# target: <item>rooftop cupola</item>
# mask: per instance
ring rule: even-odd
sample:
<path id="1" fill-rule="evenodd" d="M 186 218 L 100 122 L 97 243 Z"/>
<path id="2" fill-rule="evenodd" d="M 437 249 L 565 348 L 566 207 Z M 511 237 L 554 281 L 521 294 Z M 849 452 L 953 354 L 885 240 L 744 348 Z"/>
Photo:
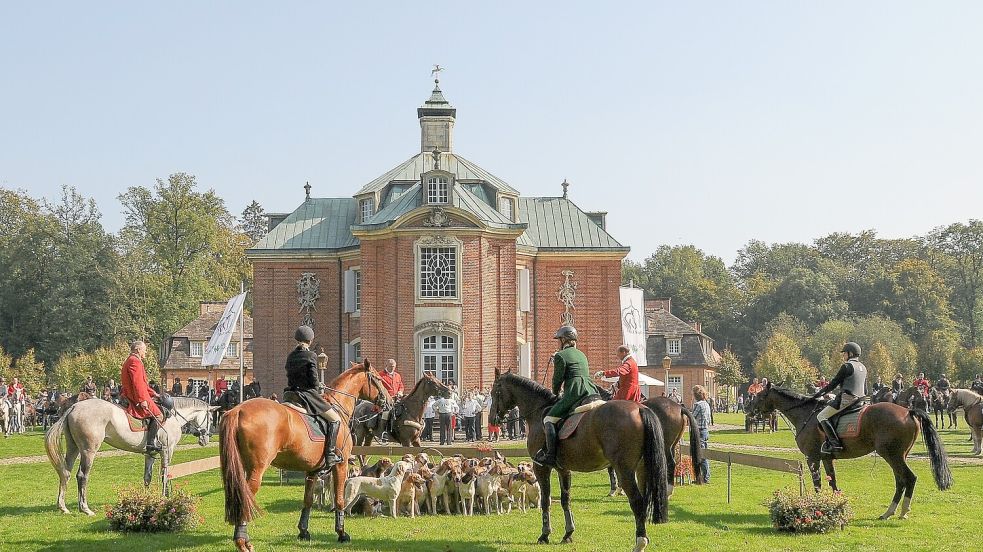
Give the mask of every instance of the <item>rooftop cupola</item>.
<path id="1" fill-rule="evenodd" d="M 430 98 L 417 110 L 421 128 L 421 152 L 432 152 L 435 148 L 441 152 L 451 152 L 453 143 L 452 135 L 456 114 L 456 110 L 444 97 L 439 87 L 439 78 L 434 78 L 435 85 Z M 432 73 L 436 76 L 441 69 L 438 65 Z"/>

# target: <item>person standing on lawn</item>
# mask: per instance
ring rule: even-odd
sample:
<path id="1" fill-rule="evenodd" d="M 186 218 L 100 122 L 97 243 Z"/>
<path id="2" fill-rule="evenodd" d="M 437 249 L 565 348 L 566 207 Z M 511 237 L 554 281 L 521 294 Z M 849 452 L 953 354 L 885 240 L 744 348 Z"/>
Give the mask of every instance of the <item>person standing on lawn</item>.
<path id="1" fill-rule="evenodd" d="M 697 426 L 699 430 L 700 440 L 702 449 L 708 449 L 709 428 L 712 423 L 711 419 L 709 403 L 707 401 L 707 392 L 701 385 L 695 385 L 692 390 L 696 401 L 693 406 L 692 412 L 697 422 Z M 710 479 L 710 473 L 709 460 L 704 456 L 702 462 L 705 483 L 709 483 Z"/>

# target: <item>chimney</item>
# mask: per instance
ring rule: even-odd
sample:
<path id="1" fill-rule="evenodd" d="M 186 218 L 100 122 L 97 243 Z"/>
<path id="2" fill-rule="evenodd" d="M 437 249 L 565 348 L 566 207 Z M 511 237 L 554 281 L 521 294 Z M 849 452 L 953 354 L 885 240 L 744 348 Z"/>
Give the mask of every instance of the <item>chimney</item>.
<path id="1" fill-rule="evenodd" d="M 701 322 L 697 321 L 694 321 L 690 323 L 696 331 L 700 333 L 702 333 L 702 326 Z"/>
<path id="2" fill-rule="evenodd" d="M 200 304 L 200 316 L 204 316 L 210 314 L 218 314 L 220 315 L 224 312 L 227 302 L 223 301 L 202 301 Z"/>
<path id="3" fill-rule="evenodd" d="M 671 314 L 671 298 L 655 298 L 657 299 L 645 300 L 645 311 L 648 312 L 658 310 L 663 310 Z"/>

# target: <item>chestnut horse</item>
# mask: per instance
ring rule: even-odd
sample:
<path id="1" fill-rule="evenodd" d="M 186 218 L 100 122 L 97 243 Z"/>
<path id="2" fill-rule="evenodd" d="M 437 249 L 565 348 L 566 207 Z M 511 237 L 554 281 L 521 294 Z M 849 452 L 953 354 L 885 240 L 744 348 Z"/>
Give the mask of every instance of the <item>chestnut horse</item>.
<path id="1" fill-rule="evenodd" d="M 584 414 L 575 433 L 558 443 L 557 468 L 561 491 L 560 501 L 565 519 L 564 543 L 571 542 L 575 527 L 570 505 L 571 471 L 590 472 L 613 466 L 628 498 L 637 525 L 634 552 L 642 551 L 649 541 L 646 535 L 646 518 L 649 507 L 653 507 L 652 523 L 668 522 L 668 480 L 671 476 L 667 471 L 662 428 L 658 418 L 651 409 L 633 401 L 611 400 Z M 545 439 L 543 421 L 545 410 L 556 402 L 557 396 L 533 380 L 510 373 L 499 373 L 497 369 L 492 391 L 492 412 L 500 419 L 504 419 L 513 407 L 518 406 L 521 415 L 528 423 L 527 449 L 532 456 L 543 446 Z M 542 532 L 538 540 L 540 544 L 548 544 L 550 535 L 551 473 L 553 468 L 534 464 L 534 471 L 541 488 Z"/>
<path id="2" fill-rule="evenodd" d="M 979 455 L 983 450 L 983 396 L 967 389 L 955 389 L 952 392 L 948 401 L 947 408 L 952 415 L 955 415 L 955 411 L 960 408 L 964 409 L 965 419 L 970 428 L 973 445 L 972 455 Z"/>
<path id="3" fill-rule="evenodd" d="M 394 406 L 392 413 L 394 417 L 393 430 L 394 434 L 389 436 L 389 440 L 398 442 L 404 446 L 421 447 L 420 437 L 423 427 L 421 423 L 428 398 L 432 396 L 450 399 L 451 393 L 449 388 L 431 376 L 425 374 L 416 384 L 411 392 Z M 353 428 L 356 444 L 360 446 L 370 446 L 375 435 L 374 426 L 377 420 L 381 424 L 381 414 L 373 412 L 374 404 L 363 401 L 356 406 Z M 361 462 L 364 466 L 364 458 L 360 458 Z"/>
<path id="4" fill-rule="evenodd" d="M 663 432 L 667 466 L 667 471 L 670 475 L 675 473 L 676 465 L 675 448 L 681 439 L 685 429 L 689 426 L 689 454 L 692 460 L 694 471 L 694 480 L 696 484 L 705 483 L 705 475 L 703 471 L 703 455 L 696 421 L 691 411 L 674 400 L 664 397 L 656 397 L 642 403 L 653 411 L 659 419 Z M 613 468 L 609 467 L 610 492 L 608 496 L 615 496 L 619 490 L 617 478 Z M 670 476 L 668 493 L 671 497 L 673 490 L 673 478 Z"/>
<path id="5" fill-rule="evenodd" d="M 235 527 L 233 539 L 239 552 L 253 551 L 245 525 L 260 514 L 256 498 L 264 473 L 270 466 L 313 474 L 322 464 L 326 442 L 311 440 L 307 429 L 290 407 L 271 400 L 258 398 L 246 401 L 228 411 L 222 418 L 220 433 L 220 457 L 225 496 L 225 520 Z M 376 371 L 365 359 L 362 364 L 352 363 L 351 368 L 338 376 L 326 389 L 323 397 L 337 409 L 345 428 L 349 424 L 356 401 L 362 399 L 381 402 L 388 407 L 391 400 Z M 344 492 L 348 471 L 348 460 L 353 444 L 350 431 L 340 431 L 335 445 L 343 461 L 330 468 L 334 479 L 335 527 L 339 542 L 350 542 L 350 536 L 344 531 Z M 306 480 L 303 506 L 298 527 L 300 540 L 309 540 L 308 523 L 313 502 L 316 477 L 309 475 Z"/>
<path id="6" fill-rule="evenodd" d="M 940 491 L 951 488 L 952 479 L 944 446 L 929 416 L 924 410 L 907 408 L 888 402 L 881 402 L 867 406 L 860 420 L 859 434 L 855 437 L 841 436 L 844 450 L 831 456 L 820 454 L 825 438 L 818 425 L 815 414 L 826 404 L 822 401 L 769 384 L 749 405 L 752 410 L 759 412 L 782 411 L 797 430 L 796 441 L 799 449 L 806 457 L 816 491 L 821 487 L 819 464 L 821 459 L 833 489 L 838 491 L 832 459 L 858 458 L 875 451 L 892 467 L 896 482 L 896 492 L 890 506 L 880 519 L 887 519 L 894 515 L 903 494 L 904 500 L 900 514 L 901 519 L 907 518 L 917 477 L 907 465 L 906 458 L 915 442 L 920 425 L 929 455 L 934 479 Z"/>

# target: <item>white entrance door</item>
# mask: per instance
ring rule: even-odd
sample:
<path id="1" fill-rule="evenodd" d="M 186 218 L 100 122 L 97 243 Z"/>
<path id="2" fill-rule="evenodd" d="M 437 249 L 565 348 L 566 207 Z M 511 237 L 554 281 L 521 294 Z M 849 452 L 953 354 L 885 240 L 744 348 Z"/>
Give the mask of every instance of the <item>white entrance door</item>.
<path id="1" fill-rule="evenodd" d="M 446 334 L 431 334 L 422 337 L 421 348 L 422 354 L 421 363 L 423 374 L 429 374 L 446 385 L 452 380 L 456 383 L 459 383 L 457 356 L 457 341 L 455 336 Z"/>

